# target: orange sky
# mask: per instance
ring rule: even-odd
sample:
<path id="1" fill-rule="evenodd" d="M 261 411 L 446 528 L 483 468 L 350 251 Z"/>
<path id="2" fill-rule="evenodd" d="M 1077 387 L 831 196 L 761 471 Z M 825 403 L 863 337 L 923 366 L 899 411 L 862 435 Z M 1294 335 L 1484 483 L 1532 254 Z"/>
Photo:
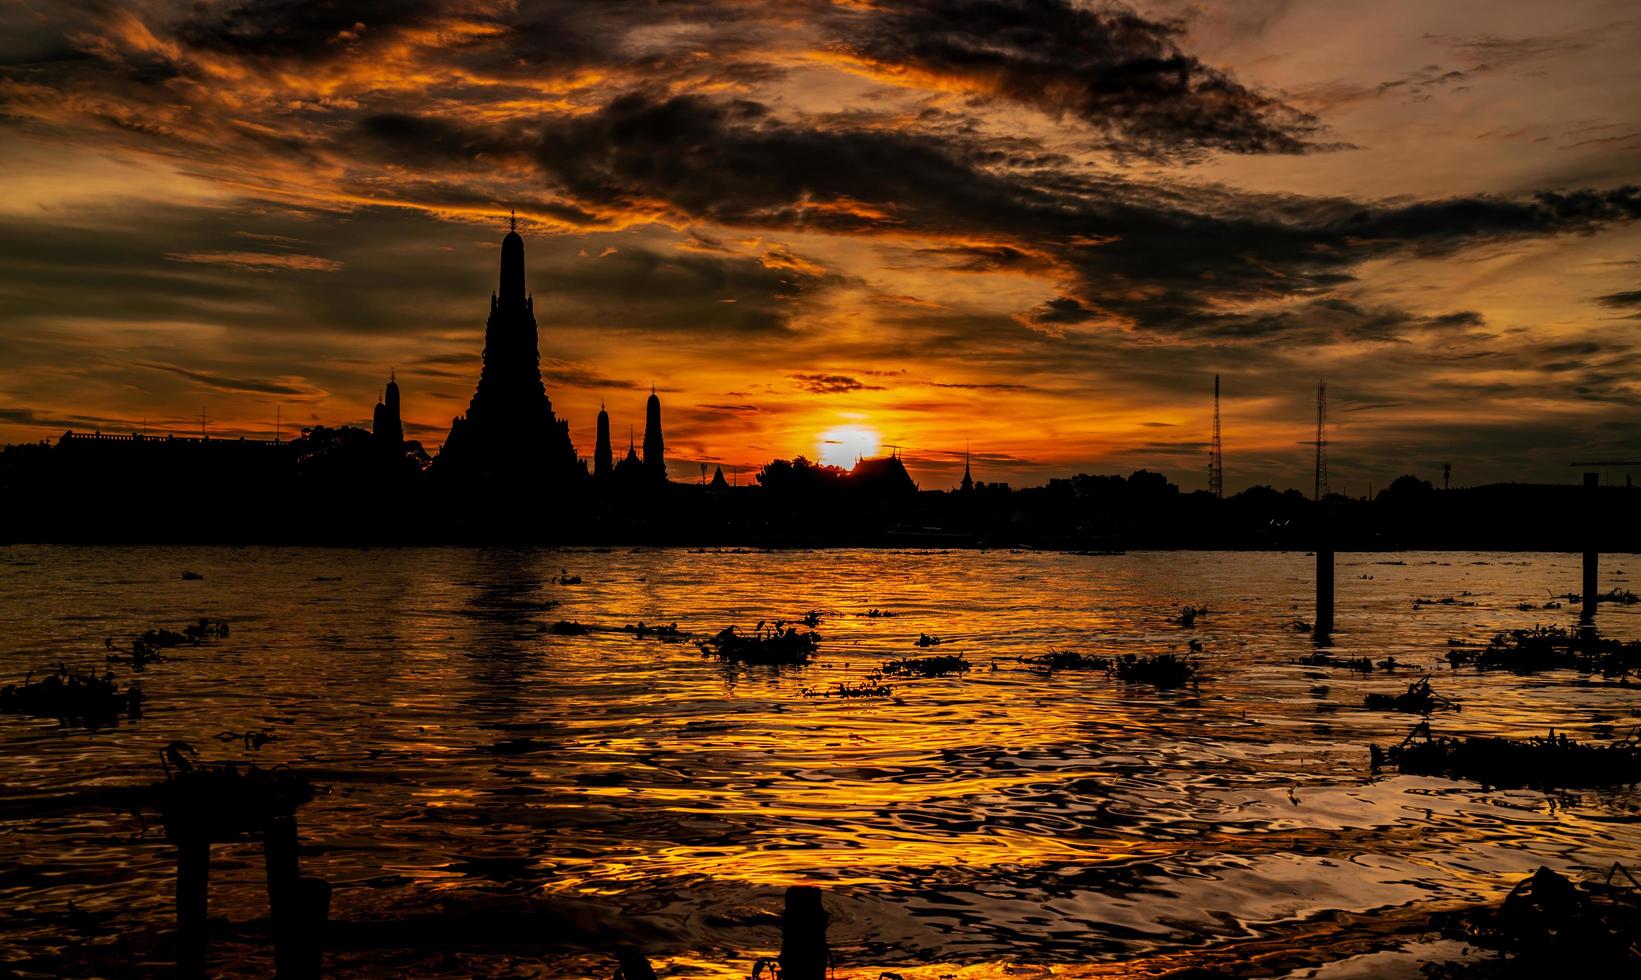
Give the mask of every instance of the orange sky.
<path id="1" fill-rule="evenodd" d="M 1031 485 L 1066 473 L 1161 469 L 1186 488 L 1203 487 L 1213 374 L 1224 376 L 1227 486 L 1308 486 L 1316 380 L 1329 380 L 1333 485 L 1352 493 L 1452 461 L 1456 482 L 1568 478 L 1573 459 L 1641 456 L 1635 323 L 1641 312 L 1641 109 L 1637 109 L 1640 20 L 1629 3 L 1151 3 L 1128 8 L 1046 0 L 547 2 L 456 0 L 309 5 L 269 1 L 24 4 L 0 6 L 0 441 L 51 439 L 66 429 L 190 431 L 264 436 L 275 424 L 365 424 L 389 369 L 398 371 L 410 435 L 435 448 L 471 394 L 507 210 L 521 215 L 549 395 L 588 456 L 599 402 L 607 403 L 619 441 L 653 383 L 662 394 L 673 478 L 694 478 L 700 462 L 750 470 L 769 458 L 899 447 L 925 488 L 954 484 L 971 444 L 977 477 Z"/>

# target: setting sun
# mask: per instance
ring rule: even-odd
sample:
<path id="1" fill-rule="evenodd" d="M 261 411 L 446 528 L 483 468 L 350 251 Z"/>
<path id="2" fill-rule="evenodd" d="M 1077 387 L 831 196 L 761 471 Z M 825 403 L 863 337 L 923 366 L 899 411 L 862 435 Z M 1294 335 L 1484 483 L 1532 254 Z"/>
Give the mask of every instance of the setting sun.
<path id="1" fill-rule="evenodd" d="M 857 425 L 835 427 L 822 433 L 819 438 L 818 460 L 823 464 L 846 468 L 852 468 L 858 459 L 875 456 L 879 451 L 881 439 L 878 433 L 869 427 Z"/>

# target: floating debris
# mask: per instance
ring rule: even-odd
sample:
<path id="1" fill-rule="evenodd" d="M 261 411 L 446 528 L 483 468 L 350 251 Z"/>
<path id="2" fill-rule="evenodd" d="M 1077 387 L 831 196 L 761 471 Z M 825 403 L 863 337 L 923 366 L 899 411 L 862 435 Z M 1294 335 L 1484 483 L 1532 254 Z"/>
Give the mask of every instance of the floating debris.
<path id="1" fill-rule="evenodd" d="M 555 623 L 546 631 L 553 635 L 570 636 L 578 636 L 590 633 L 590 628 L 578 622 L 560 620 Z"/>
<path id="2" fill-rule="evenodd" d="M 1171 653 L 1151 655 L 1123 654 L 1113 659 L 1107 672 L 1121 681 L 1152 684 L 1160 688 L 1171 688 L 1180 687 L 1195 680 L 1199 670 L 1194 662 Z"/>
<path id="3" fill-rule="evenodd" d="M 1187 605 L 1183 607 L 1177 621 L 1182 628 L 1193 628 L 1197 618 L 1208 615 L 1209 611 L 1206 607 L 1195 607 Z"/>
<path id="4" fill-rule="evenodd" d="M 1296 618 L 1287 624 L 1288 629 L 1296 632 L 1305 633 L 1312 633 L 1314 630 L 1314 625 L 1302 619 Z"/>
<path id="5" fill-rule="evenodd" d="M 204 579 L 204 575 L 190 570 L 184 570 L 181 574 L 181 578 L 186 581 L 196 581 Z"/>
<path id="6" fill-rule="evenodd" d="M 241 733 L 226 731 L 218 733 L 214 738 L 219 741 L 227 742 L 236 741 L 242 742 L 246 751 L 257 751 L 267 743 L 278 740 L 277 736 L 264 730 L 249 730 Z"/>
<path id="7" fill-rule="evenodd" d="M 1111 662 L 1109 657 L 1085 654 L 1067 650 L 1051 650 L 1048 654 L 1020 658 L 1021 662 L 1036 668 L 1049 671 L 1062 670 L 1090 670 L 1105 671 L 1109 669 Z"/>
<path id="8" fill-rule="evenodd" d="M 224 638 L 228 636 L 230 631 L 226 622 L 220 621 L 212 621 L 202 616 L 198 623 L 183 627 L 183 634 L 192 642 L 197 643 L 210 638 Z"/>
<path id="9" fill-rule="evenodd" d="M 825 698 L 835 697 L 848 699 L 853 698 L 879 698 L 892 696 L 893 687 L 869 679 L 856 684 L 841 682 L 837 683 L 836 690 L 824 691 L 806 687 L 801 693 L 803 697 L 810 698 L 820 697 Z"/>
<path id="10" fill-rule="evenodd" d="M 641 639 L 652 636 L 667 642 L 676 642 L 684 637 L 684 633 L 679 630 L 676 623 L 650 625 L 641 621 L 636 624 L 628 624 L 621 627 L 621 631 L 630 633 Z"/>
<path id="11" fill-rule="evenodd" d="M 1641 933 L 1641 887 L 1623 865 L 1615 864 L 1604 881 L 1576 883 L 1544 866 L 1517 884 L 1497 909 L 1481 909 L 1458 915 L 1447 932 L 1455 939 L 1505 954 L 1505 961 L 1456 962 L 1424 965 L 1424 973 L 1433 978 L 1512 976 L 1634 976 L 1641 968 L 1641 949 L 1636 942 Z M 1629 883 L 1612 879 L 1621 874 Z"/>
<path id="12" fill-rule="evenodd" d="M 1452 667 L 1473 666 L 1482 670 L 1511 670 L 1520 674 L 1559 669 L 1569 669 L 1621 678 L 1641 669 L 1641 641 L 1624 642 L 1600 637 L 1588 630 L 1574 632 L 1562 627 L 1536 625 L 1531 628 L 1500 632 L 1483 648 L 1465 647 L 1448 650 L 1446 657 Z"/>
<path id="13" fill-rule="evenodd" d="M 1524 739 L 1433 736 L 1428 722 L 1420 722 L 1400 745 L 1382 749 L 1377 745 L 1369 747 L 1373 771 L 1391 767 L 1410 775 L 1436 775 L 1467 779 L 1500 788 L 1568 788 L 1624 785 L 1641 782 L 1641 742 L 1635 734 L 1607 745 L 1575 742 L 1564 733 Z"/>
<path id="14" fill-rule="evenodd" d="M 1342 658 L 1333 656 L 1324 652 L 1317 652 L 1299 658 L 1298 663 L 1305 666 L 1339 668 L 1354 670 L 1363 673 L 1371 673 L 1375 667 L 1370 657 L 1348 658 Z"/>
<path id="15" fill-rule="evenodd" d="M 700 645 L 703 654 L 716 657 L 724 662 L 754 665 L 789 666 L 805 666 L 815 654 L 821 637 L 817 632 L 802 632 L 796 627 L 786 627 L 783 620 L 767 628 L 761 621 L 754 633 L 749 635 L 739 634 L 733 625 L 728 627 Z"/>
<path id="16" fill-rule="evenodd" d="M 874 607 L 862 615 L 868 618 L 891 618 L 896 616 L 897 614 L 891 611 L 883 610 Z"/>
<path id="17" fill-rule="evenodd" d="M 1449 596 L 1440 599 L 1414 598 L 1411 603 L 1415 608 L 1435 605 L 1472 607 L 1477 604 L 1473 601 L 1468 601 L 1462 598 Z M 1465 597 L 1471 593 L 1463 593 Z"/>
<path id="18" fill-rule="evenodd" d="M 566 569 L 562 574 L 552 580 L 554 584 L 565 585 L 580 585 L 583 581 L 580 575 L 569 575 Z"/>
<path id="19" fill-rule="evenodd" d="M 1400 694 L 1368 693 L 1364 699 L 1364 707 L 1370 710 L 1391 711 L 1428 715 L 1437 710 L 1460 711 L 1458 704 L 1433 692 L 1428 675 L 1409 685 L 1406 691 Z"/>
<path id="20" fill-rule="evenodd" d="M 918 647 L 923 648 L 938 645 L 942 642 L 941 638 L 925 633 L 921 633 L 916 643 Z"/>
<path id="21" fill-rule="evenodd" d="M 1641 597 L 1632 591 L 1618 588 L 1614 588 L 1608 592 L 1598 594 L 1595 599 L 1599 603 L 1614 603 L 1629 605 L 1641 602 Z"/>
<path id="22" fill-rule="evenodd" d="M 886 662 L 880 669 L 883 675 L 898 675 L 924 677 L 938 677 L 969 672 L 972 665 L 960 654 L 955 656 L 943 655 L 909 658 Z"/>
<path id="23" fill-rule="evenodd" d="M 131 685 L 121 692 L 111 672 L 101 677 L 73 672 L 59 664 L 57 671 L 36 682 L 31 672 L 21 685 L 8 685 L 0 689 L 0 714 L 14 714 L 54 718 L 64 721 L 80 721 L 88 724 L 114 720 L 121 716 L 140 717 L 143 694 L 139 688 Z"/>

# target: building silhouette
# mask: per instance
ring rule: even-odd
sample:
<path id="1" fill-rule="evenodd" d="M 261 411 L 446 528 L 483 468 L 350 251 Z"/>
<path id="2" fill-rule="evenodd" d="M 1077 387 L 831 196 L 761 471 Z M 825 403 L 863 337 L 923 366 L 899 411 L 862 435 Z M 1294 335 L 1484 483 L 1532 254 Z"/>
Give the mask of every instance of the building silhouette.
<path id="1" fill-rule="evenodd" d="M 970 463 L 970 453 L 966 446 L 965 453 L 965 470 L 960 485 L 960 492 L 967 494 L 973 492 L 975 488 L 975 484 L 971 474 Z"/>
<path id="2" fill-rule="evenodd" d="M 610 435 L 610 421 L 608 413 L 602 403 L 597 418 L 597 432 L 594 457 L 593 477 L 599 480 L 606 480 L 612 476 L 614 467 Z"/>
<path id="3" fill-rule="evenodd" d="M 618 481 L 625 485 L 635 484 L 641 482 L 644 472 L 644 468 L 636 449 L 633 430 L 629 426 L 629 452 L 614 468 L 614 475 Z"/>
<path id="4" fill-rule="evenodd" d="M 487 325 L 480 378 L 466 414 L 456 417 L 435 465 L 438 470 L 488 480 L 498 477 L 528 486 L 577 484 L 586 474 L 585 466 L 576 455 L 566 421 L 556 418 L 541 376 L 537 325 L 533 312 L 533 298 L 526 289 L 524 246 L 514 224 L 502 242 L 499 293 L 493 293 Z"/>
<path id="5" fill-rule="evenodd" d="M 390 379 L 374 410 L 372 434 L 385 452 L 397 453 L 403 448 L 404 436 L 401 414 L 400 393 L 395 374 L 390 373 Z"/>
<path id="6" fill-rule="evenodd" d="M 664 454 L 664 442 L 661 424 L 661 403 L 652 386 L 652 391 L 647 401 L 643 463 L 651 479 L 663 483 L 666 478 L 666 468 Z"/>

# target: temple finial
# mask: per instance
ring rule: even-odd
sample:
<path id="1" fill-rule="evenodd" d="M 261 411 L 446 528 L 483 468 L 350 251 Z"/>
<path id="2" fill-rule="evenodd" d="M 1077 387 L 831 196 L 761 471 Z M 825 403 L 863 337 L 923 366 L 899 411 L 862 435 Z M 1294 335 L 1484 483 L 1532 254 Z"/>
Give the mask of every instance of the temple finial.
<path id="1" fill-rule="evenodd" d="M 516 214 L 516 209 L 510 209 L 510 231 L 516 232 L 517 223 Z"/>

